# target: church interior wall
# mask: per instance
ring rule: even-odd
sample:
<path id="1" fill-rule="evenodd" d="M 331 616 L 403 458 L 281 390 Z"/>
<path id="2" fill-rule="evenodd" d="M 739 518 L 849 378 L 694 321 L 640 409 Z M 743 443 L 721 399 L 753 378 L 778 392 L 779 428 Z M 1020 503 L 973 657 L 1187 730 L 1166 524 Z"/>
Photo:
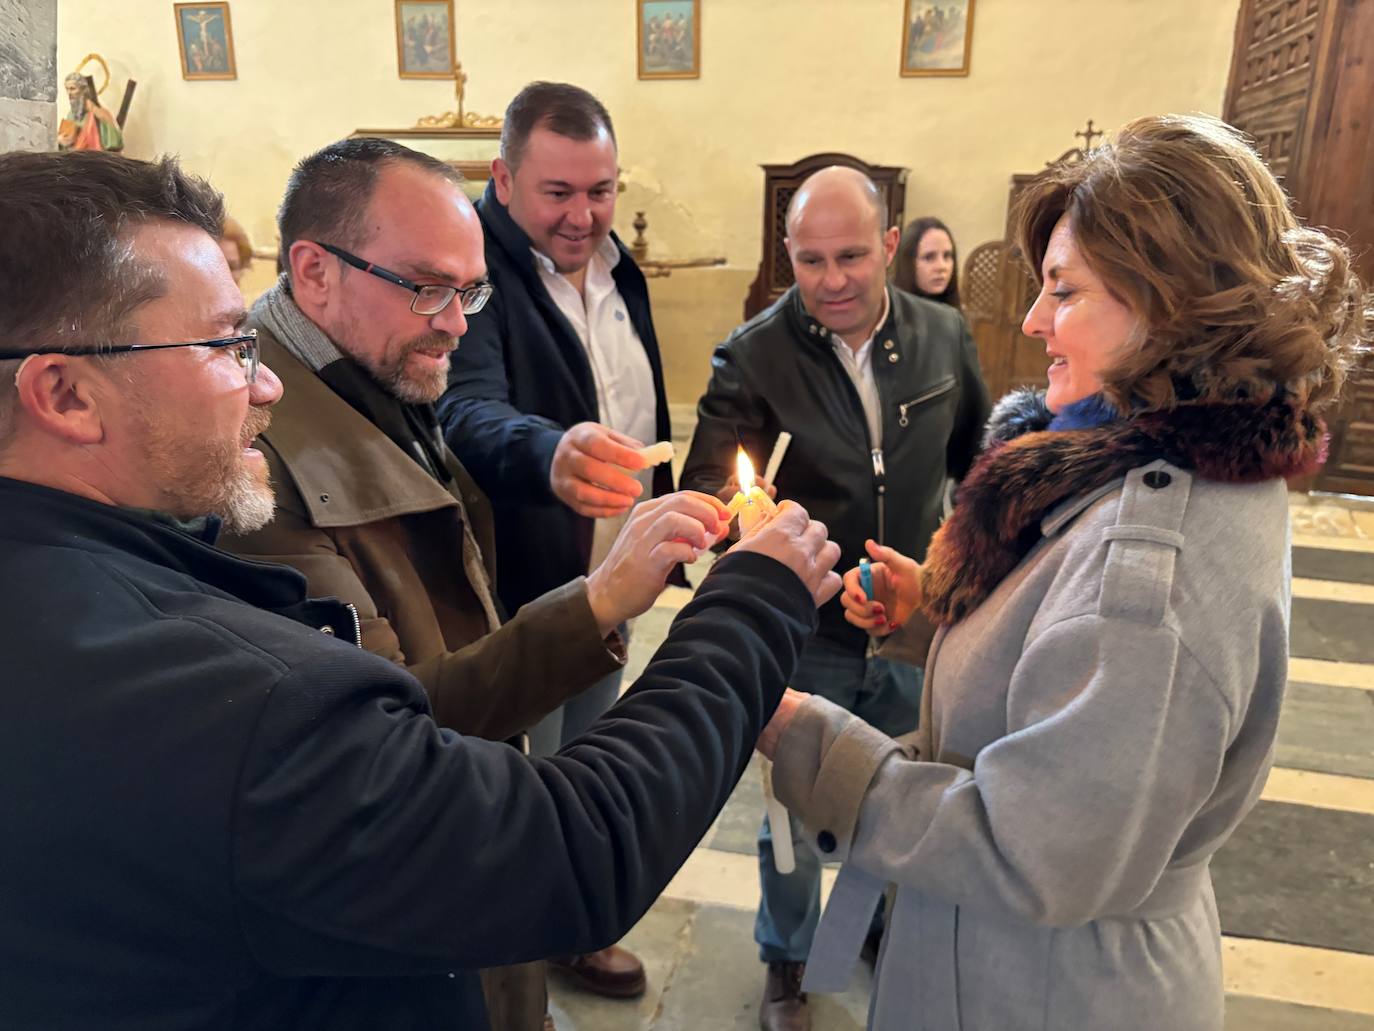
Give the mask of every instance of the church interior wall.
<path id="1" fill-rule="evenodd" d="M 628 242 L 635 211 L 645 211 L 652 258 L 725 257 L 721 268 L 680 271 L 650 284 L 672 401 L 693 402 L 705 384 L 711 346 L 737 323 L 760 257 L 762 163 L 787 163 L 819 151 L 845 151 L 872 163 L 908 167 L 906 217 L 935 213 L 951 226 L 962 253 L 1002 235 L 1009 175 L 1036 169 L 1071 146 L 1087 118 L 1109 130 L 1139 115 L 1171 111 L 1221 113 L 1238 6 L 1233 0 L 976 0 L 970 74 L 966 77 L 899 77 L 903 0 L 702 0 L 700 79 L 639 81 L 636 76 L 635 5 L 628 0 L 457 0 L 457 55 L 468 75 L 467 110 L 498 115 L 520 86 L 535 78 L 574 81 L 600 96 L 615 119 L 624 181 L 616 227 Z M 275 205 L 295 159 L 360 127 L 401 127 L 454 107 L 451 82 L 398 79 L 393 5 L 385 0 L 234 0 L 230 5 L 238 78 L 231 81 L 183 81 L 171 3 L 166 0 L 61 0 L 58 6 L 58 78 L 91 51 L 102 53 L 112 68 L 114 106 L 127 77 L 139 82 L 126 132 L 126 153 L 143 158 L 170 151 L 221 189 L 258 247 L 273 245 Z"/>

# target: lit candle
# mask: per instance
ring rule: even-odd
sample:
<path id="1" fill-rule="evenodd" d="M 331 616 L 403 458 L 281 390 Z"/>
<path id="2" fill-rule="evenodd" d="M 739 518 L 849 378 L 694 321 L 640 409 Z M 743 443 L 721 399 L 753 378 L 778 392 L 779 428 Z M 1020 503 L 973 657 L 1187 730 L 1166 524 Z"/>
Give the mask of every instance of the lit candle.
<path id="1" fill-rule="evenodd" d="M 726 507 L 732 517 L 738 517 L 741 538 L 746 536 L 763 523 L 767 521 L 776 510 L 776 505 L 763 489 L 756 484 L 752 464 L 746 452 L 740 447 L 737 457 L 737 476 L 740 488 Z"/>

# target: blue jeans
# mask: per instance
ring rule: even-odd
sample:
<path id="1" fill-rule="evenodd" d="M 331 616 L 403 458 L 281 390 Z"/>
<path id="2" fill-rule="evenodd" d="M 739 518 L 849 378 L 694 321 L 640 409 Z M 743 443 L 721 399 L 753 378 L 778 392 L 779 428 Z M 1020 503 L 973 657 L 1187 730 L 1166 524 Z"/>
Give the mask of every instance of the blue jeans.
<path id="1" fill-rule="evenodd" d="M 546 716 L 528 731 L 531 756 L 546 756 L 554 754 L 571 741 L 585 733 L 618 699 L 624 669 L 618 669 L 599 680 Z M 628 626 L 623 624 L 617 628 L 628 649 L 630 635 Z"/>
<path id="2" fill-rule="evenodd" d="M 915 730 L 919 717 L 923 672 L 919 668 L 853 652 L 823 638 L 813 638 L 804 648 L 790 685 L 796 690 L 815 694 L 834 702 L 889 735 L 896 736 Z M 815 851 L 802 839 L 800 824 L 794 817 L 789 821 L 797 867 L 788 875 L 779 874 L 774 865 L 771 828 L 765 815 L 758 838 L 761 901 L 755 924 L 755 936 L 763 962 L 806 961 L 821 912 L 820 899 L 821 862 Z"/>

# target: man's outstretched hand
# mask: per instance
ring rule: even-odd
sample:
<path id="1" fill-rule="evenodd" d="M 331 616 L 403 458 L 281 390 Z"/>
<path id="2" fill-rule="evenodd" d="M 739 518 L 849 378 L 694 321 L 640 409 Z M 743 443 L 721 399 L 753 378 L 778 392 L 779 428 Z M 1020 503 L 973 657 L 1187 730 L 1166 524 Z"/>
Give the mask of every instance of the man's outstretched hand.
<path id="1" fill-rule="evenodd" d="M 624 514 L 642 493 L 641 483 L 626 470 L 639 471 L 646 467 L 645 458 L 636 450 L 643 446 L 642 442 L 595 422 L 582 422 L 565 431 L 556 448 L 550 471 L 550 486 L 556 497 L 580 515 L 591 518 L 606 518 Z"/>
<path id="2" fill-rule="evenodd" d="M 620 624 L 647 611 L 665 587 L 667 577 L 676 564 L 694 562 L 700 553 L 720 540 L 729 528 L 726 506 L 712 496 L 687 490 L 654 498 L 636 506 L 601 565 L 587 577 L 588 599 L 603 636 Z"/>
<path id="3" fill-rule="evenodd" d="M 730 552 L 747 551 L 767 555 L 781 562 L 799 576 L 812 595 L 818 607 L 835 596 L 841 588 L 841 577 L 832 570 L 840 556 L 839 546 L 828 539 L 828 531 L 824 524 L 810 519 L 805 509 L 793 501 L 783 501 L 777 511 L 767 522 L 731 548 Z"/>

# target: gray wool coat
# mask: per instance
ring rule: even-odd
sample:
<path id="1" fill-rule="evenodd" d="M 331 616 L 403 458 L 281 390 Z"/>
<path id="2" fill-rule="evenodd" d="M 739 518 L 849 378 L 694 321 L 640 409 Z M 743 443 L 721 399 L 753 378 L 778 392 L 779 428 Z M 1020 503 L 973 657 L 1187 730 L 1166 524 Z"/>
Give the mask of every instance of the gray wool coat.
<path id="1" fill-rule="evenodd" d="M 1281 480 L 1243 486 L 1204 481 L 1159 460 L 1052 512 L 1042 521 L 1043 539 L 970 616 L 936 636 L 928 659 L 921 728 L 896 741 L 820 698 L 802 705 L 778 745 L 772 781 L 779 798 L 803 820 L 809 840 L 824 856 L 845 861 L 808 960 L 807 989 L 839 990 L 846 984 L 878 897 L 890 884 L 894 891 L 868 1019 L 871 1030 L 999 1031 L 1083 1029 L 1221 1031 L 1223 1002 L 1219 926 L 1208 862 L 1256 800 L 1269 769 L 1286 675 L 1290 578 L 1286 490 Z"/>

